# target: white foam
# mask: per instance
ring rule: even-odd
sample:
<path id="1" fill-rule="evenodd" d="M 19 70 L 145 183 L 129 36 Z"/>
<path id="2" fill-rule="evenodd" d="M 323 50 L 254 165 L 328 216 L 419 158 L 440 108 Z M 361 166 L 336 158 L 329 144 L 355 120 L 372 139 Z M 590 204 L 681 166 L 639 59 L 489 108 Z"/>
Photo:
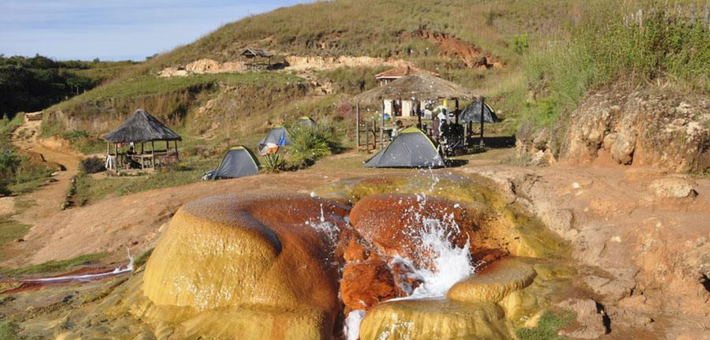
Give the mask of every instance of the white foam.
<path id="1" fill-rule="evenodd" d="M 364 317 L 366 313 L 364 310 L 354 310 L 349 313 L 345 321 L 345 332 L 346 340 L 357 340 L 359 337 L 359 330 L 361 322 Z"/>

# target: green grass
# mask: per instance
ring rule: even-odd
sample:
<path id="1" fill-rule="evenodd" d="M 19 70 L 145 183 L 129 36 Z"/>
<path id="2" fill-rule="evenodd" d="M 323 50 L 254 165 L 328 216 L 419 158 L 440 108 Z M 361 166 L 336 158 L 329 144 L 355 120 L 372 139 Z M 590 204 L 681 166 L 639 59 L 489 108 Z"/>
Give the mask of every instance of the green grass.
<path id="1" fill-rule="evenodd" d="M 103 251 L 102 253 L 86 254 L 71 259 L 59 261 L 51 261 L 36 265 L 12 269 L 6 268 L 0 269 L 0 275 L 12 277 L 12 276 L 16 276 L 43 273 L 53 273 L 65 271 L 77 266 L 89 264 L 97 261 L 109 255 Z"/>
<path id="2" fill-rule="evenodd" d="M 77 175 L 76 192 L 73 198 L 76 205 L 83 206 L 96 203 L 111 196 L 121 196 L 133 194 L 145 191 L 185 185 L 201 181 L 201 176 L 208 170 L 217 167 L 219 159 L 222 155 L 216 155 L 212 158 L 206 159 L 199 159 L 199 157 L 192 157 L 186 160 L 174 168 L 163 172 L 159 169 L 154 173 L 140 176 L 126 176 L 104 177 L 95 178 L 87 175 Z"/>
<path id="3" fill-rule="evenodd" d="M 27 233 L 30 230 L 31 226 L 20 223 L 15 220 L 10 216 L 0 216 L 0 249 L 6 245 L 16 240 L 24 237 Z M 2 259 L 2 254 L 0 251 L 0 259 Z"/>
<path id="4" fill-rule="evenodd" d="M 18 333 L 18 326 L 13 323 L 9 321 L 2 320 L 0 323 L 0 339 L 7 340 L 20 340 L 21 338 Z"/>
<path id="5" fill-rule="evenodd" d="M 22 124 L 23 118 L 23 114 L 18 114 L 12 120 L 0 119 L 0 195 L 13 194 L 23 194 L 37 189 L 46 183 L 48 177 L 56 170 L 46 165 L 46 163 L 32 159 L 25 155 L 18 153 L 11 140 L 13 131 Z"/>
<path id="6" fill-rule="evenodd" d="M 154 248 L 150 248 L 142 253 L 135 259 L 134 264 L 134 268 L 139 268 L 145 264 L 149 259 L 153 252 Z"/>
<path id="7" fill-rule="evenodd" d="M 117 80 L 59 104 L 55 108 L 63 109 L 77 102 L 96 101 L 109 98 L 120 98 L 156 95 L 190 89 L 194 87 L 210 87 L 220 82 L 230 86 L 237 86 L 261 84 L 281 84 L 289 82 L 301 82 L 300 78 L 288 73 L 264 72 L 250 72 L 246 73 L 231 74 L 227 73 L 195 75 L 188 77 L 182 77 L 160 78 L 153 75 L 147 75 Z"/>
<path id="8" fill-rule="evenodd" d="M 574 312 L 566 312 L 559 314 L 554 314 L 548 311 L 546 311 L 541 317 L 537 327 L 533 328 L 521 328 L 516 331 L 516 334 L 520 340 L 563 340 L 567 338 L 557 335 L 558 331 L 563 328 L 574 320 L 575 316 Z"/>
<path id="9" fill-rule="evenodd" d="M 557 41 L 538 43 L 524 62 L 526 81 L 539 97 L 527 107 L 522 118 L 539 126 L 553 126 L 569 112 L 574 109 L 589 90 L 617 81 L 640 85 L 660 79 L 664 79 L 691 92 L 706 93 L 710 90 L 710 44 L 706 43 L 710 31 L 698 21 L 693 25 L 688 18 L 677 16 L 674 6 L 667 4 L 653 4 L 639 0 L 615 6 L 607 6 L 609 1 L 591 2 L 584 7 L 585 16 L 576 24 L 570 26 Z M 625 25 L 623 15 L 640 9 L 646 14 L 643 27 L 633 24 Z M 694 1 L 675 1 L 682 8 L 687 9 L 687 5 Z M 656 14 L 651 14 L 651 7 L 655 8 Z"/>

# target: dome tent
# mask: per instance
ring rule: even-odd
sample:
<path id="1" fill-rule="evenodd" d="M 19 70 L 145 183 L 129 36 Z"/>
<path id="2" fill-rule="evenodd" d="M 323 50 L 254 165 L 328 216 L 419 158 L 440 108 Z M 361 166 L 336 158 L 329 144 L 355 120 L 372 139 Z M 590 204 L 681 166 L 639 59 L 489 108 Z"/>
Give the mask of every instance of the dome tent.
<path id="1" fill-rule="evenodd" d="M 285 128 L 280 126 L 278 126 L 271 129 L 267 134 L 259 143 L 259 145 L 265 145 L 269 143 L 275 144 L 280 147 L 283 146 L 290 145 L 291 143 L 289 134 Z"/>
<path id="2" fill-rule="evenodd" d="M 445 166 L 444 162 L 432 141 L 420 130 L 413 127 L 402 130 L 398 135 L 387 147 L 383 149 L 370 159 L 365 162 L 366 167 L 413 168 L 439 168 Z"/>
<path id="3" fill-rule="evenodd" d="M 275 152 L 280 148 L 291 144 L 290 136 L 287 130 L 284 127 L 278 126 L 271 129 L 263 139 L 256 145 L 260 155 L 266 155 Z"/>
<path id="4" fill-rule="evenodd" d="M 459 123 L 479 123 L 481 119 L 481 101 L 474 101 L 466 107 L 461 113 L 459 117 Z M 496 115 L 492 108 L 486 103 L 484 106 L 484 123 L 493 123 L 500 122 L 500 119 Z"/>
<path id="5" fill-rule="evenodd" d="M 236 178 L 259 174 L 259 163 L 255 156 L 245 147 L 239 146 L 231 148 L 228 150 L 218 168 L 207 173 L 204 177 L 207 179 Z"/>
<path id="6" fill-rule="evenodd" d="M 303 116 L 297 120 L 297 123 L 304 126 L 311 127 L 316 125 L 316 121 L 311 118 L 307 116 Z"/>

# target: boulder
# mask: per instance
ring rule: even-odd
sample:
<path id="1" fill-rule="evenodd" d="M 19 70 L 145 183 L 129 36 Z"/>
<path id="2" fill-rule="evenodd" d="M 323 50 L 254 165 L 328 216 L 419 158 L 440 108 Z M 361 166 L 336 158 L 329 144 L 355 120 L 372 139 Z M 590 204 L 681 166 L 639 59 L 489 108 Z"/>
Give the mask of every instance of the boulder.
<path id="1" fill-rule="evenodd" d="M 340 287 L 340 296 L 346 308 L 345 315 L 351 310 L 369 310 L 381 302 L 398 297 L 403 296 L 402 292 L 396 287 L 394 278 L 386 262 L 379 260 L 369 260 L 364 262 L 347 264 L 344 269 Z"/>
<path id="2" fill-rule="evenodd" d="M 351 237 L 347 245 L 343 251 L 343 257 L 346 262 L 358 262 L 365 261 L 368 257 L 368 252 L 363 245 L 359 242 L 357 238 Z"/>
<path id="3" fill-rule="evenodd" d="M 557 306 L 564 309 L 572 311 L 576 314 L 576 321 L 570 326 L 560 331 L 559 335 L 577 339 L 597 339 L 606 334 L 606 328 L 604 324 L 604 317 L 603 312 L 598 311 L 596 302 L 590 299 L 569 299 L 558 304 Z"/>
<path id="4" fill-rule="evenodd" d="M 484 301 L 499 302 L 512 292 L 520 290 L 530 285 L 537 275 L 533 267 L 520 261 L 511 259 L 507 259 L 493 263 L 480 272 L 462 281 L 455 284 L 447 293 L 447 297 L 453 301 L 466 302 L 473 302 Z"/>
<path id="5" fill-rule="evenodd" d="M 535 134 L 533 140 L 533 145 L 534 149 L 542 151 L 544 151 L 548 149 L 548 144 L 550 140 L 551 133 L 549 129 L 547 128 L 543 128 Z"/>
<path id="6" fill-rule="evenodd" d="M 614 140 L 611 144 L 609 151 L 613 160 L 619 163 L 624 165 L 628 165 L 632 163 L 633 159 L 633 155 L 635 148 L 635 138 L 629 136 L 625 134 L 620 133 L 616 133 Z M 605 141 L 607 140 L 605 137 Z"/>
<path id="7" fill-rule="evenodd" d="M 176 314 L 177 322 L 189 323 L 191 317 L 210 314 L 214 320 L 229 320 L 229 334 L 240 334 L 239 339 L 281 339 L 284 334 L 300 335 L 315 339 L 331 337 L 340 306 L 338 301 L 337 268 L 329 260 L 330 247 L 322 230 L 313 226 L 321 216 L 336 229 L 344 227 L 348 208 L 325 200 L 302 196 L 268 195 L 251 196 L 242 194 L 206 198 L 186 204 L 176 213 L 163 237 L 159 242 L 146 265 L 143 287 L 144 294 L 152 303 L 163 308 L 180 308 L 180 313 Z M 188 324 L 187 329 L 199 328 L 201 337 L 222 337 L 215 327 L 203 328 Z"/>
<path id="8" fill-rule="evenodd" d="M 697 193 L 694 188 L 694 184 L 691 180 L 681 177 L 667 177 L 655 180 L 648 186 L 650 191 L 656 198 L 682 198 L 695 197 Z"/>
<path id="9" fill-rule="evenodd" d="M 412 339 L 423 340 L 492 339 L 510 339 L 511 337 L 506 326 L 505 313 L 497 304 L 490 302 L 463 303 L 440 299 L 438 300 L 405 300 L 383 303 L 368 312 L 362 321 L 360 329 L 360 340 L 375 340 L 379 339 L 396 340 L 408 340 Z"/>

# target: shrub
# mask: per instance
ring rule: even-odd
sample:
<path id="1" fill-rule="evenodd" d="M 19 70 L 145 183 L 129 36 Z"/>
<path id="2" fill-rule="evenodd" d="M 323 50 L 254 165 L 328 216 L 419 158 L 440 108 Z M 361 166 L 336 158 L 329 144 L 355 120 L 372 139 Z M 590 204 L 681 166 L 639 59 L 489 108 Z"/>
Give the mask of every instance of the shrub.
<path id="1" fill-rule="evenodd" d="M 271 173 L 275 173 L 280 172 L 286 170 L 286 162 L 282 156 L 278 153 L 273 153 L 267 155 L 263 157 L 261 163 L 262 163 L 262 167 L 265 172 Z"/>
<path id="2" fill-rule="evenodd" d="M 321 121 L 313 126 L 306 126 L 297 124 L 292 127 L 290 131 L 292 143 L 289 147 L 288 152 L 290 165 L 296 168 L 302 168 L 311 165 L 317 160 L 323 157 L 328 156 L 337 151 L 341 148 L 341 137 L 334 127 L 327 121 Z"/>
<path id="3" fill-rule="evenodd" d="M 521 55 L 529 48 L 529 38 L 527 34 L 523 34 L 519 35 L 514 35 L 512 39 L 512 41 L 513 51 L 518 54 Z"/>
<path id="4" fill-rule="evenodd" d="M 61 137 L 70 141 L 75 141 L 84 138 L 88 138 L 90 134 L 86 131 L 82 130 L 71 130 L 73 131 L 68 131 L 61 134 Z"/>
<path id="5" fill-rule="evenodd" d="M 80 169 L 83 173 L 87 174 L 91 174 L 100 172 L 106 170 L 104 161 L 98 157 L 88 157 L 90 158 L 83 159 L 80 163 Z"/>

